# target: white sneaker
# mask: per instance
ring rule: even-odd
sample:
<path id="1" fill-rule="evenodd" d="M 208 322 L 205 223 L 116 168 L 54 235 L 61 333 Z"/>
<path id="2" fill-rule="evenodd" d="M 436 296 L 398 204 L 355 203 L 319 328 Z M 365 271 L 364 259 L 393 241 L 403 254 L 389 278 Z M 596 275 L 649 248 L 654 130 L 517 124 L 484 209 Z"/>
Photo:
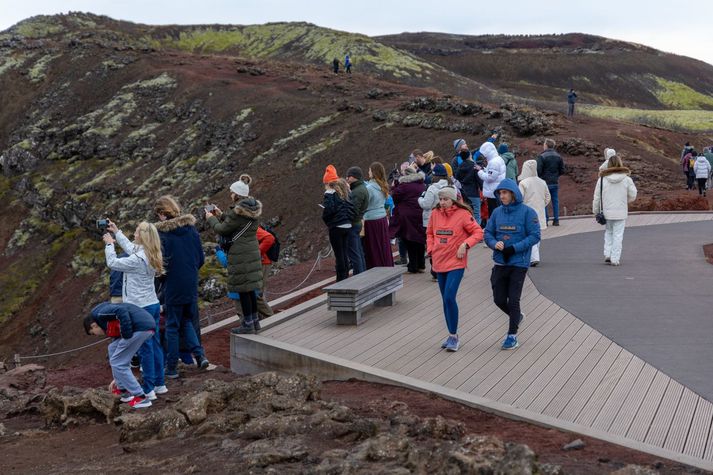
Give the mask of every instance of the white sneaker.
<path id="1" fill-rule="evenodd" d="M 156 394 L 165 394 L 168 392 L 168 388 L 164 385 L 160 386 L 156 386 L 152 392 L 153 392 Z"/>
<path id="2" fill-rule="evenodd" d="M 127 392 L 127 393 L 123 395 L 120 397 L 120 401 L 123 403 L 127 403 L 133 400 L 135 396 Z"/>
<path id="3" fill-rule="evenodd" d="M 155 390 L 153 390 L 148 393 L 146 393 L 146 399 L 147 397 L 149 401 L 153 401 L 158 399 L 157 394 L 156 396 Z"/>

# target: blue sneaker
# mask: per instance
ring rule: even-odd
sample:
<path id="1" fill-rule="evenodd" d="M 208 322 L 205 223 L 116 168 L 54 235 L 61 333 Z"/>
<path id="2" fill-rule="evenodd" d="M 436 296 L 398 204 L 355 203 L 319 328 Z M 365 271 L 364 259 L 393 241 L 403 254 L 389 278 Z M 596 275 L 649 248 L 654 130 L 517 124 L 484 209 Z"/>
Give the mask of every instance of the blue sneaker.
<path id="1" fill-rule="evenodd" d="M 510 335 L 509 333 L 505 339 L 502 345 L 502 349 L 505 350 L 511 350 L 517 348 L 519 345 L 516 335 Z"/>
<path id="2" fill-rule="evenodd" d="M 445 346 L 446 351 L 453 352 L 454 352 L 458 351 L 459 347 L 459 340 L 457 336 L 455 337 L 450 337 L 449 341 L 447 343 L 446 348 Z"/>
<path id="3" fill-rule="evenodd" d="M 441 347 L 443 349 L 447 348 L 452 338 L 453 337 L 449 336 L 442 342 Z"/>

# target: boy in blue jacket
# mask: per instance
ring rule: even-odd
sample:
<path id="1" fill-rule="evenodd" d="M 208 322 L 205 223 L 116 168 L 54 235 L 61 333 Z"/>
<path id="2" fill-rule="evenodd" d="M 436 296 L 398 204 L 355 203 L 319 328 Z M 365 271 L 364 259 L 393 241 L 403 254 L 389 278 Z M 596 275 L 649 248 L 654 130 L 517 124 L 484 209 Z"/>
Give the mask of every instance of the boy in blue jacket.
<path id="1" fill-rule="evenodd" d="M 493 251 L 494 266 L 491 275 L 494 303 L 509 316 L 509 327 L 508 332 L 501 349 L 508 350 L 518 348 L 517 332 L 523 316 L 520 310 L 520 300 L 525 277 L 530 264 L 531 248 L 540 241 L 540 228 L 537 213 L 522 202 L 522 195 L 516 183 L 511 179 L 504 179 L 495 190 L 502 205 L 495 209 L 487 224 L 484 234 L 486 243 Z"/>
<path id="2" fill-rule="evenodd" d="M 133 374 L 130 367 L 131 359 L 145 341 L 153 336 L 156 324 L 154 318 L 145 310 L 133 304 L 104 302 L 93 308 L 90 314 L 85 317 L 83 323 L 85 331 L 88 335 L 104 336 L 107 332 L 107 328 L 112 321 L 118 321 L 120 329 L 120 335 L 115 337 L 108 347 L 109 361 L 121 401 L 128 403 L 130 407 L 137 408 L 150 407 L 151 403 Z"/>

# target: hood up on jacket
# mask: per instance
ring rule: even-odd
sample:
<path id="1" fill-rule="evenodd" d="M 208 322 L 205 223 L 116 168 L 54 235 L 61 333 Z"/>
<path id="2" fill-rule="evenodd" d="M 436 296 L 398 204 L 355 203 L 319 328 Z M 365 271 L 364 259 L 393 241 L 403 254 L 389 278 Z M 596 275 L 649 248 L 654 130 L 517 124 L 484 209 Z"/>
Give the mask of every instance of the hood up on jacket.
<path id="1" fill-rule="evenodd" d="M 234 213 L 239 216 L 243 216 L 252 219 L 258 219 L 261 215 L 262 209 L 262 205 L 260 201 L 251 197 L 250 197 L 239 200 L 233 208 Z"/>
<path id="2" fill-rule="evenodd" d="M 630 169 L 626 167 L 613 167 L 600 170 L 599 175 L 600 177 L 604 177 L 612 183 L 617 183 L 622 181 L 626 177 L 630 175 L 631 173 Z"/>
<path id="3" fill-rule="evenodd" d="M 520 176 L 518 178 L 519 182 L 527 178 L 533 177 L 537 177 L 537 160 L 528 160 L 523 163 Z"/>
<path id="4" fill-rule="evenodd" d="M 513 193 L 515 198 L 514 202 L 507 206 L 515 205 L 523 203 L 523 197 L 520 191 L 518 186 L 514 180 L 505 178 L 507 179 L 503 179 L 497 187 L 495 191 L 497 193 L 501 190 L 507 190 Z"/>
<path id="5" fill-rule="evenodd" d="M 196 218 L 192 215 L 186 214 L 165 221 L 161 221 L 154 223 L 156 227 L 159 232 L 170 232 L 182 227 L 189 226 L 194 226 L 196 222 Z"/>
<path id="6" fill-rule="evenodd" d="M 488 161 L 490 161 L 499 155 L 498 154 L 497 150 L 493 143 L 489 142 L 484 142 L 481 146 L 479 150 L 482 155 L 485 156 Z"/>

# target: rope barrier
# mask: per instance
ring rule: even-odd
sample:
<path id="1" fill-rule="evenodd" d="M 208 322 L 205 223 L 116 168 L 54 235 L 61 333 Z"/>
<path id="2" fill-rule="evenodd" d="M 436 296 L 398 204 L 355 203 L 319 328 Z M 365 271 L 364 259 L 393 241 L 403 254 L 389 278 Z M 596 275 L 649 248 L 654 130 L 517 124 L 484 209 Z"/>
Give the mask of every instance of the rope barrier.
<path id="1" fill-rule="evenodd" d="M 99 344 L 107 341 L 111 339 L 107 337 L 103 339 L 81 347 L 76 348 L 55 353 L 45 354 L 41 355 L 25 356 L 15 355 L 15 361 L 21 360 L 36 359 L 58 356 L 71 353 L 77 351 L 85 349 Z"/>
<path id="2" fill-rule="evenodd" d="M 322 251 L 319 251 L 315 262 L 305 278 L 296 286 L 289 290 L 282 292 L 270 291 L 266 290 L 264 294 L 277 295 L 285 295 L 295 291 L 299 289 L 309 278 L 313 273 L 322 259 L 326 259 L 330 256 L 332 252 L 331 246 L 327 248 L 327 253 L 324 255 L 322 255 Z"/>

